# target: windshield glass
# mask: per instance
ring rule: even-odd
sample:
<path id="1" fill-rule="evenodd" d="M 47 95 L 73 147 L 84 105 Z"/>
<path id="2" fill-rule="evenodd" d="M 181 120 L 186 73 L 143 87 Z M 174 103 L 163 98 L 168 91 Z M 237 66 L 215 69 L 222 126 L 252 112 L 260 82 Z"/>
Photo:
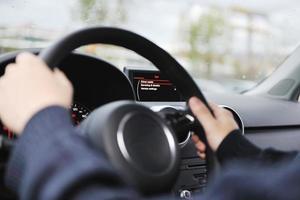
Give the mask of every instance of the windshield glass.
<path id="1" fill-rule="evenodd" d="M 150 1 L 144 0 L 37 0 L 0 0 L 0 53 L 26 48 L 44 47 L 65 34 L 80 28 L 95 25 L 100 25 L 120 27 L 134 31 L 148 38 L 169 52 L 188 70 L 203 89 L 216 92 L 232 92 L 239 93 L 252 87 L 271 73 L 294 48 L 298 45 L 300 29 L 300 2 L 296 0 L 275 0 L 269 1 L 247 0 L 242 1 L 226 0 L 154 0 Z M 79 50 L 96 55 L 113 63 L 121 69 L 125 66 L 146 67 L 151 65 L 138 56 L 122 49 L 109 46 L 97 45 L 90 45 Z"/>

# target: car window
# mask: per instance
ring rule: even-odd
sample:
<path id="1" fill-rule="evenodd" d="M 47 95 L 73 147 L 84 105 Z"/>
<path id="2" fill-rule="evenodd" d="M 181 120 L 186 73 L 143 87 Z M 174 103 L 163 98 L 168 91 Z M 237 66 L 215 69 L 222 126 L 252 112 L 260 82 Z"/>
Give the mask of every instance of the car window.
<path id="1" fill-rule="evenodd" d="M 134 31 L 150 39 L 171 53 L 192 75 L 197 82 L 206 90 L 218 92 L 228 92 L 239 93 L 250 88 L 270 74 L 299 43 L 300 23 L 300 2 L 296 0 L 281 1 L 277 0 L 269 1 L 247 0 L 242 1 L 226 0 L 216 0 L 212 1 L 204 0 L 151 0 L 56 0 L 46 1 L 26 0 L 0 0 L 0 53 L 26 48 L 45 47 L 58 38 L 67 33 L 83 27 L 96 25 L 120 27 Z M 97 45 L 92 45 L 79 49 L 84 52 L 93 54 L 108 60 L 121 68 L 125 66 L 146 67 L 151 65 L 134 54 L 125 50 L 109 46 Z"/>

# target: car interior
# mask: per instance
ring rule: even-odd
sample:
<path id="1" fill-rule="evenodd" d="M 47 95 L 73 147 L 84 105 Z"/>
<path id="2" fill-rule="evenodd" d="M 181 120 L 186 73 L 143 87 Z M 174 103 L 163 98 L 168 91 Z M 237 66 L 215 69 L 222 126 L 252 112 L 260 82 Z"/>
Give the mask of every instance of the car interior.
<path id="1" fill-rule="evenodd" d="M 218 174 L 219 167 L 214 154 L 208 150 L 207 159 L 203 160 L 199 158 L 191 138 L 192 134 L 196 134 L 205 140 L 203 130 L 187 106 L 187 100 L 193 96 L 197 96 L 209 107 L 207 102 L 214 102 L 232 113 L 242 133 L 247 138 L 256 145 L 262 148 L 274 148 L 285 151 L 300 150 L 300 106 L 298 102 L 300 91 L 300 47 L 295 50 L 270 74 L 253 87 L 240 93 L 215 92 L 208 89 L 202 90 L 203 85 L 193 79 L 191 75 L 179 61 L 161 46 L 142 35 L 128 29 L 114 27 L 94 26 L 80 29 L 67 34 L 55 41 L 45 48 L 29 48 L 0 54 L 0 75 L 3 75 L 6 65 L 14 62 L 17 55 L 22 51 L 26 50 L 39 56 L 52 68 L 57 67 L 65 73 L 74 86 L 74 102 L 69 111 L 75 125 L 85 133 L 84 137 L 88 140 L 97 148 L 105 152 L 109 160 L 115 168 L 124 174 L 126 180 L 145 195 L 154 194 L 166 191 L 183 199 L 188 199 L 196 192 L 205 192 L 211 177 Z M 147 68 L 141 68 L 135 64 L 119 67 L 104 59 L 78 51 L 81 46 L 99 43 L 121 47 L 134 52 L 150 62 Z M 10 192 L 4 185 L 4 174 L 11 150 L 18 138 L 2 124 L 0 124 L 0 199 L 18 199 L 17 195 Z"/>
<path id="2" fill-rule="evenodd" d="M 49 66 L 58 66 L 68 77 L 74 85 L 75 90 L 74 103 L 71 109 L 74 124 L 82 128 L 96 144 L 102 148 L 107 145 L 122 149 L 119 144 L 115 144 L 120 127 L 124 126 L 123 142 L 126 149 L 132 153 L 128 155 L 136 160 L 136 164 L 146 170 L 165 170 L 166 165 L 175 165 L 174 169 L 170 170 L 157 179 L 140 174 L 133 182 L 142 191 L 146 194 L 168 189 L 171 184 L 173 193 L 182 197 L 188 196 L 197 191 L 205 191 L 209 177 L 209 171 L 213 167 L 208 165 L 209 159 L 203 161 L 197 156 L 195 148 L 191 140 L 191 135 L 193 131 L 191 117 L 186 110 L 187 97 L 196 96 L 205 100 L 196 84 L 195 90 L 186 77 L 183 70 L 172 57 L 153 43 L 134 33 L 122 29 L 97 27 L 79 31 L 69 35 L 44 50 L 38 49 L 27 50 L 41 56 Z M 217 103 L 232 112 L 244 135 L 261 148 L 271 147 L 284 150 L 294 150 L 299 148 L 299 105 L 296 98 L 299 94 L 298 83 L 295 74 L 300 71 L 297 63 L 293 62 L 297 56 L 297 49 L 270 77 L 248 92 L 238 95 L 215 94 L 208 92 L 203 93 L 206 98 Z M 160 70 L 142 70 L 126 67 L 123 72 L 107 62 L 98 58 L 71 51 L 82 45 L 91 42 L 100 42 L 123 46 L 133 50 L 147 58 Z M 9 130 L 2 125 L 1 134 L 1 194 L 6 195 L 3 183 L 5 165 L 16 138 Z M 172 148 L 166 151 L 165 146 L 171 145 L 168 138 L 165 142 L 163 137 L 167 132 L 159 130 L 158 122 L 163 119 L 168 127 L 175 134 L 176 150 L 180 153 L 174 153 L 174 162 L 172 156 Z M 147 153 L 142 151 L 140 145 L 156 147 L 157 153 L 169 151 L 170 155 L 152 158 L 147 157 L 148 162 L 138 154 L 147 155 Z M 118 164 L 116 168 L 134 174 L 138 173 L 133 170 L 123 169 L 128 163 L 119 157 L 126 157 L 123 153 L 107 152 L 108 156 Z M 11 52 L 1 56 L 0 60 L 2 73 L 8 63 L 13 62 L 18 52 Z M 124 121 L 132 111 L 133 115 L 123 125 Z M 146 140 L 141 144 L 136 146 L 137 140 Z M 101 129 L 109 127 L 109 131 Z M 280 72 L 284 66 L 284 73 Z M 150 117 L 155 113 L 155 117 Z M 104 145 L 101 141 L 106 141 Z M 162 185 L 158 186 L 159 181 Z"/>

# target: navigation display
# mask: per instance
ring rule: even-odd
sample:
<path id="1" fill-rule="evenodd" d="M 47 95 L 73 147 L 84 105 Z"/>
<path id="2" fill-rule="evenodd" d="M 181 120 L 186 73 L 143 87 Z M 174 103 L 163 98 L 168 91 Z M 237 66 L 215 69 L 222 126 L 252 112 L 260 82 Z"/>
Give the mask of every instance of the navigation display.
<path id="1" fill-rule="evenodd" d="M 130 80 L 134 88 L 136 96 L 137 101 L 182 101 L 182 98 L 175 85 L 172 84 L 170 80 L 169 80 L 158 71 L 145 70 L 141 70 L 125 69 L 125 72 Z"/>

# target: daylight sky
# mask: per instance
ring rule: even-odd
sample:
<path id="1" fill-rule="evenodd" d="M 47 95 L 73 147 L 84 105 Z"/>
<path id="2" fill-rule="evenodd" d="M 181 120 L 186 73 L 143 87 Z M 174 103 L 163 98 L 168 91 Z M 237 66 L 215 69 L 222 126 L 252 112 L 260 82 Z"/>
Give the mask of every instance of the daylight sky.
<path id="1" fill-rule="evenodd" d="M 72 20 L 70 14 L 72 7 L 76 2 L 76 0 L 0 0 L 0 11 L 1 15 L 0 20 L 0 24 L 19 23 L 29 21 L 42 25 L 44 24 L 46 19 L 48 19 L 47 24 L 49 26 L 57 27 L 68 25 Z M 150 0 L 152 1 L 144 0 L 125 0 L 125 2 L 133 6 L 131 7 L 140 8 L 141 13 L 139 10 L 135 10 L 136 14 L 141 14 L 147 10 L 156 12 L 152 8 L 165 10 L 166 16 L 170 12 L 178 12 L 178 9 L 189 5 L 215 5 L 224 7 L 228 7 L 233 5 L 237 5 L 261 12 L 272 14 L 283 14 L 287 12 L 295 14 L 300 10 L 300 0 L 183 0 Z M 300 16 L 299 11 L 297 16 Z"/>
<path id="2" fill-rule="evenodd" d="M 150 0 L 125 0 L 129 13 L 129 19 L 125 27 L 138 32 L 161 44 L 167 40 L 172 41 L 169 39 L 175 36 L 171 34 L 178 29 L 178 16 L 182 14 L 186 10 L 192 6 L 203 6 L 216 5 L 222 7 L 241 6 L 254 11 L 265 13 L 270 17 L 271 21 L 281 29 L 287 30 L 289 37 L 294 37 L 297 44 L 300 40 L 300 0 Z M 78 20 L 74 20 L 77 0 L 0 0 L 0 26 L 17 26 L 29 24 L 40 28 L 56 30 L 56 29 L 61 31 L 65 29 L 69 31 L 84 26 L 84 24 L 80 24 Z"/>

